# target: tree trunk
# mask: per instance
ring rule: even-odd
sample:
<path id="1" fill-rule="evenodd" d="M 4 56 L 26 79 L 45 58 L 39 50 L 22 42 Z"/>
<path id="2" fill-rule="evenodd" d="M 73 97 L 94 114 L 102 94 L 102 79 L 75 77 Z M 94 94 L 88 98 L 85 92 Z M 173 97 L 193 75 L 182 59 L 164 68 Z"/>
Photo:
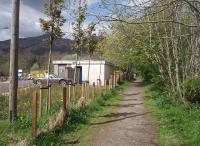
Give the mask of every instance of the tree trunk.
<path id="1" fill-rule="evenodd" d="M 74 73 L 74 83 L 76 83 L 77 77 L 76 79 L 77 69 L 78 57 L 78 53 L 76 53 L 76 63 Z"/>
<path id="2" fill-rule="evenodd" d="M 54 41 L 53 34 L 52 31 L 49 37 L 51 38 L 49 38 L 50 42 L 49 50 L 49 54 L 48 67 L 48 75 L 47 86 L 49 86 L 49 75 L 51 70 L 51 66 L 52 54 L 53 43 Z"/>
<path id="3" fill-rule="evenodd" d="M 89 61 L 88 70 L 88 74 L 87 79 L 89 83 L 89 79 L 90 73 L 89 75 L 90 71 L 90 66 L 91 58 L 91 54 L 89 54 Z"/>
<path id="4" fill-rule="evenodd" d="M 175 92 L 175 87 L 174 82 L 172 76 L 173 76 L 172 72 L 171 67 L 172 62 L 171 59 L 173 55 L 170 57 L 170 52 L 169 41 L 167 37 L 167 31 L 165 26 L 166 41 L 166 49 L 167 59 L 168 73 L 169 77 L 173 92 Z"/>
<path id="5" fill-rule="evenodd" d="M 9 121 L 11 122 L 17 118 L 17 97 L 18 79 L 18 56 L 19 38 L 19 14 L 20 4 L 20 0 L 12 0 L 12 17 L 11 30 L 12 34 L 11 35 L 10 52 L 10 73 L 9 94 Z"/>
<path id="6" fill-rule="evenodd" d="M 101 79 L 101 69 L 102 59 L 102 55 L 101 53 L 100 60 L 100 70 L 99 75 L 99 79 Z"/>

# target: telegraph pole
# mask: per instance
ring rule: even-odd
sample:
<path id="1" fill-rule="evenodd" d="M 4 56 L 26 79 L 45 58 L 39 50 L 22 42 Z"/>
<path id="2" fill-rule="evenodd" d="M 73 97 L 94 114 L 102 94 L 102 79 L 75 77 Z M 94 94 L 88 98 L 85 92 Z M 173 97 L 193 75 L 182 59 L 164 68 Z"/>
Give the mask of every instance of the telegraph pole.
<path id="1" fill-rule="evenodd" d="M 17 97 L 18 79 L 18 56 L 19 38 L 19 14 L 20 4 L 20 0 L 12 0 L 12 12 L 11 29 L 11 33 L 10 50 L 10 65 L 9 82 L 9 121 L 11 122 L 17 118 Z"/>

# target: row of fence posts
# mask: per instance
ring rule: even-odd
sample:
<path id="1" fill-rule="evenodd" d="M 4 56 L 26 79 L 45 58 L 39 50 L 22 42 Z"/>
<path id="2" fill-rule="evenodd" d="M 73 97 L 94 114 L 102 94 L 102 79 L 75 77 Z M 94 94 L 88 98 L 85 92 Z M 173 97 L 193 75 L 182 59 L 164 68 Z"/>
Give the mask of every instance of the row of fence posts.
<path id="1" fill-rule="evenodd" d="M 81 94 L 78 95 L 81 97 L 85 97 L 86 100 L 91 99 L 96 99 L 94 98 L 98 95 L 103 96 L 104 94 L 108 89 L 111 90 L 116 87 L 116 86 L 123 78 L 123 74 L 115 72 L 114 73 L 113 75 L 110 75 L 110 77 L 108 81 L 106 79 L 104 82 L 104 86 L 102 86 L 102 81 L 99 79 L 97 79 L 97 83 L 96 85 L 94 81 L 91 87 L 88 81 L 86 81 L 81 84 L 69 85 L 63 88 L 62 94 L 63 108 L 65 111 L 67 108 L 67 104 L 77 96 L 75 91 L 77 90 L 78 86 L 81 86 Z M 37 91 L 33 92 L 32 101 L 32 135 L 34 138 L 37 134 L 37 121 L 38 117 L 41 117 L 43 112 L 42 110 L 43 105 L 42 104 L 43 98 L 42 100 L 43 94 L 43 90 L 46 90 L 48 94 L 47 93 L 46 100 L 46 106 L 45 104 L 46 113 L 50 112 L 51 108 L 52 100 L 52 86 L 40 86 L 39 95 L 39 97 Z M 90 96 L 90 90 L 92 95 Z M 92 90 L 89 89 L 93 88 L 92 89 Z M 79 90 L 80 92 L 80 87 Z M 108 88 L 107 86 L 108 84 Z"/>

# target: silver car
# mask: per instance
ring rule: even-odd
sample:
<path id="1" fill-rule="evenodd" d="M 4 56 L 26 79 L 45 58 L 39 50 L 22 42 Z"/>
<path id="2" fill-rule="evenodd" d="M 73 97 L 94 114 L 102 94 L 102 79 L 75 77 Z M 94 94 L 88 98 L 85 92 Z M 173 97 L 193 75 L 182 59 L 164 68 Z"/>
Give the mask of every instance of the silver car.
<path id="1" fill-rule="evenodd" d="M 48 80 L 50 85 L 56 84 L 54 85 L 59 85 L 64 86 L 73 84 L 72 79 L 68 79 L 62 78 L 54 74 L 49 74 L 49 77 L 48 75 L 44 77 L 38 78 L 33 78 L 33 83 L 40 86 L 41 85 L 46 85 L 47 83 Z"/>

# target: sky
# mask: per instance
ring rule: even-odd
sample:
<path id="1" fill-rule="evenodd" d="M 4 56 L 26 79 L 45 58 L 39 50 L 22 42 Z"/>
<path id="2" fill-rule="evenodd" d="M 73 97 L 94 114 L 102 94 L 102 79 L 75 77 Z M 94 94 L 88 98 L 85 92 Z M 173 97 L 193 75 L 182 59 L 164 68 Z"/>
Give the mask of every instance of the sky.
<path id="1" fill-rule="evenodd" d="M 20 13 L 20 37 L 23 38 L 35 36 L 42 35 L 42 32 L 40 27 L 39 18 L 45 18 L 45 16 L 42 11 L 43 9 L 43 4 L 48 0 L 21 0 Z M 11 9 L 11 0 L 0 0 L 0 41 L 6 40 L 10 39 L 10 33 Z M 100 2 L 100 0 L 86 0 L 87 2 L 88 7 L 88 11 L 92 13 L 94 12 L 98 13 L 99 12 L 103 12 L 103 10 L 98 10 L 97 6 Z M 63 31 L 67 33 L 65 37 L 70 37 L 70 35 L 72 31 L 71 22 L 67 21 L 63 27 Z M 90 22 L 94 20 L 94 18 L 92 18 L 88 17 L 84 23 L 84 27 L 86 27 Z M 98 25 L 96 31 L 97 31 L 108 24 L 102 23 Z M 63 15 L 64 17 L 68 15 L 64 11 Z"/>
<path id="2" fill-rule="evenodd" d="M 44 3 L 50 1 L 48 0 L 19 0 L 21 1 L 20 10 L 20 37 L 23 38 L 36 36 L 44 34 L 43 33 L 40 27 L 39 18 L 45 18 L 45 16 L 43 13 L 43 7 Z M 11 18 L 11 1 L 13 0 L 0 0 L 0 41 L 2 41 L 10 39 L 10 34 L 11 34 L 10 30 Z M 101 0 L 85 0 L 87 4 L 87 13 L 91 14 L 100 15 L 106 15 L 108 16 L 110 12 L 109 9 L 113 9 L 111 5 L 108 6 L 111 6 L 107 9 L 100 8 L 99 5 L 101 4 Z M 120 3 L 123 5 L 129 6 L 133 7 L 133 9 L 137 10 L 137 8 L 132 6 L 137 5 L 140 3 L 148 1 L 149 0 L 107 0 L 105 1 L 111 4 L 117 2 L 115 3 Z M 65 23 L 63 27 L 63 32 L 65 32 L 66 33 L 65 38 L 72 38 L 72 22 L 75 20 L 70 20 Z M 109 30 L 109 23 L 111 22 L 100 22 L 100 23 L 96 25 L 96 32 L 94 33 L 98 34 L 99 31 L 103 29 L 107 29 L 106 32 L 110 31 Z M 96 17 L 92 16 L 87 17 L 83 25 L 84 28 L 88 28 L 87 27 L 92 21 L 96 22 Z M 71 0 L 71 9 L 72 8 L 76 7 L 77 3 L 76 4 L 72 2 L 73 1 L 77 2 L 80 0 Z M 65 11 L 61 14 L 66 18 L 68 18 L 69 14 L 69 12 Z M 112 14 L 115 15 L 121 12 L 122 11 L 116 11 Z M 121 8 L 125 10 L 128 9 L 126 8 L 128 7 Z M 116 5 L 112 6 L 116 8 Z M 66 2 L 69 1 L 70 0 L 66 0 Z"/>

